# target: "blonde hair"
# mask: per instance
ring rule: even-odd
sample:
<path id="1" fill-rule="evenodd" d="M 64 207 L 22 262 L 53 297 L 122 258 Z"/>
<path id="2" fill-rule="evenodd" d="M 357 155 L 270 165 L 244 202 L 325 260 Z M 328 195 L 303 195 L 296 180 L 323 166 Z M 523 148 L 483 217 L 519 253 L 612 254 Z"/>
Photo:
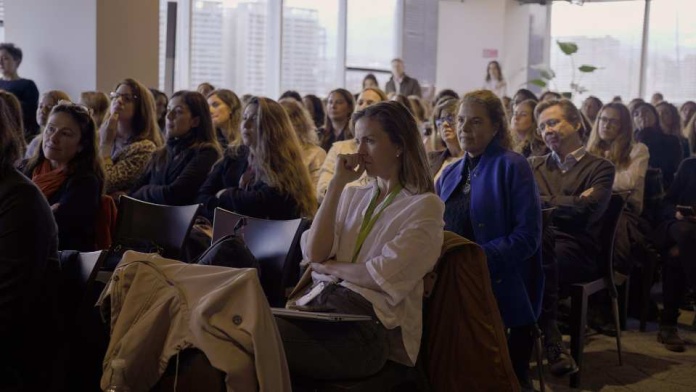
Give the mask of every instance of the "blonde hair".
<path id="1" fill-rule="evenodd" d="M 247 105 L 257 105 L 257 140 L 256 145 L 253 149 L 255 167 L 260 178 L 264 180 L 269 186 L 277 188 L 279 192 L 287 195 L 296 201 L 301 215 L 307 217 L 313 217 L 317 209 L 317 201 L 313 186 L 308 169 L 303 163 L 299 138 L 296 134 L 285 110 L 278 102 L 264 97 L 253 97 Z"/>
<path id="2" fill-rule="evenodd" d="M 302 145 L 318 145 L 318 138 L 314 124 L 314 123 L 308 111 L 304 106 L 304 105 L 293 98 L 286 98 L 280 99 L 279 103 L 285 110 Z"/>
<path id="3" fill-rule="evenodd" d="M 600 110 L 594 123 L 587 145 L 587 151 L 593 154 L 601 157 L 605 157 L 604 151 L 609 151 L 607 158 L 614 164 L 617 169 L 626 168 L 631 164 L 630 154 L 634 143 L 633 138 L 633 124 L 630 112 L 626 106 L 621 103 L 616 102 L 612 102 L 603 106 Z M 599 123 L 603 112 L 609 109 L 615 110 L 619 113 L 620 121 L 620 127 L 617 137 L 610 143 L 602 140 L 599 134 Z"/>
<path id="4" fill-rule="evenodd" d="M 420 194 L 434 192 L 434 185 L 429 166 L 427 157 L 415 119 L 404 105 L 394 101 L 386 101 L 377 103 L 357 112 L 353 115 L 352 122 L 353 127 L 361 118 L 367 118 L 378 122 L 393 144 L 399 147 L 402 151 L 400 156 L 399 179 L 403 187 L 414 194 Z"/>
<path id="5" fill-rule="evenodd" d="M 80 98 L 80 103 L 88 107 L 91 111 L 92 117 L 96 123 L 97 129 L 101 126 L 108 111 L 110 102 L 108 96 L 104 93 L 100 91 L 86 91 L 81 93 Z"/>

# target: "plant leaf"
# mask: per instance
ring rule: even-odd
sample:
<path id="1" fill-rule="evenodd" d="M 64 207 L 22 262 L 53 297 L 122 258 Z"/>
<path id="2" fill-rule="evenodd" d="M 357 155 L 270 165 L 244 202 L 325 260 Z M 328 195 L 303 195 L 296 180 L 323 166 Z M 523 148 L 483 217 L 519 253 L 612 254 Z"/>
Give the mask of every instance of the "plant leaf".
<path id="1" fill-rule="evenodd" d="M 540 70 L 540 75 L 542 78 L 550 80 L 554 78 L 555 77 L 555 73 L 551 70 L 549 69 L 547 70 Z"/>
<path id="2" fill-rule="evenodd" d="M 594 66 L 588 65 L 583 65 L 578 68 L 580 72 L 589 73 L 593 72 L 598 69 L 600 68 Z"/>
<path id="3" fill-rule="evenodd" d="M 572 42 L 563 42 L 557 41 L 557 44 L 564 54 L 569 55 L 576 53 L 578 50 L 578 45 Z"/>
<path id="4" fill-rule="evenodd" d="M 547 86 L 547 84 L 544 80 L 540 79 L 534 79 L 527 82 L 529 83 L 536 86 L 543 88 Z"/>

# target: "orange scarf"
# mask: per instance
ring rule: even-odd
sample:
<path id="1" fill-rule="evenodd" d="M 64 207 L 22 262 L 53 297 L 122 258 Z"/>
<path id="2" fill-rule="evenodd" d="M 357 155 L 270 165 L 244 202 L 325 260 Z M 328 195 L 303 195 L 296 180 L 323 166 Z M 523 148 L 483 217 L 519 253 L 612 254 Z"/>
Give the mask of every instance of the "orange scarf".
<path id="1" fill-rule="evenodd" d="M 39 188 L 48 200 L 63 184 L 67 177 L 66 173 L 61 169 L 52 169 L 50 162 L 45 158 L 42 163 L 35 168 L 32 175 L 32 180 Z"/>

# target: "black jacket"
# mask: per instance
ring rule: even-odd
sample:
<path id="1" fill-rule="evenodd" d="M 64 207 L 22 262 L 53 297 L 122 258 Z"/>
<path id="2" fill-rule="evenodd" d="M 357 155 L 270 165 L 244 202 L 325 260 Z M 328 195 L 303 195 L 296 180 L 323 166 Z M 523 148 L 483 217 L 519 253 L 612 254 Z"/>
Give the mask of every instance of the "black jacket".
<path id="1" fill-rule="evenodd" d="M 282 194 L 276 189 L 262 182 L 257 182 L 248 189 L 243 189 L 236 187 L 227 189 L 219 198 L 219 207 L 231 211 L 241 214 L 257 218 L 277 220 L 286 220 L 295 219 L 301 217 L 298 206 L 296 201 L 288 195 Z"/>
<path id="2" fill-rule="evenodd" d="M 55 284 L 59 270 L 57 248 L 57 231 L 56 224 L 48 204 L 40 190 L 27 178 L 12 168 L 0 168 L 0 348 L 0 390 L 13 390 L 19 381 L 24 384 L 24 390 L 50 390 L 45 383 L 58 352 L 52 344 L 58 339 L 55 335 L 60 326 L 57 318 L 57 293 Z"/>
<path id="3" fill-rule="evenodd" d="M 215 208 L 218 206 L 219 202 L 216 195 L 222 189 L 234 188 L 238 186 L 241 177 L 248 167 L 249 147 L 242 145 L 236 148 L 226 150 L 223 160 L 216 164 L 199 190 L 196 202 L 204 205 L 200 213 L 211 221 L 213 217 Z"/>
<path id="4" fill-rule="evenodd" d="M 175 140 L 168 140 L 166 148 L 166 158 L 164 162 L 158 164 L 153 158 L 147 169 L 130 194 L 134 198 L 145 201 L 165 205 L 186 205 L 193 204 L 199 189 L 206 179 L 213 165 L 219 158 L 219 153 L 212 147 L 204 147 L 196 149 L 190 147 L 192 141 L 185 138 Z"/>
<path id="5" fill-rule="evenodd" d="M 669 188 L 674 178 L 676 172 L 683 157 L 682 146 L 679 140 L 676 136 L 663 134 L 659 129 L 651 128 L 636 131 L 635 136 L 637 141 L 644 143 L 648 148 L 650 154 L 649 163 L 649 167 L 661 169 L 662 173 L 665 191 Z"/>
<path id="6" fill-rule="evenodd" d="M 412 78 L 405 74 L 402 81 L 400 85 L 400 89 L 399 93 L 406 96 L 415 95 L 419 97 L 422 97 L 421 87 L 417 79 Z M 396 88 L 395 83 L 393 76 L 386 84 L 385 92 L 387 93 L 396 92 Z"/>
<path id="7" fill-rule="evenodd" d="M 58 227 L 59 250 L 75 250 L 87 252 L 96 250 L 95 231 L 97 217 L 101 204 L 101 184 L 96 176 L 91 173 L 77 173 L 67 178 L 60 189 L 48 199 L 49 206 L 59 203 L 59 207 L 54 212 L 54 217 Z"/>

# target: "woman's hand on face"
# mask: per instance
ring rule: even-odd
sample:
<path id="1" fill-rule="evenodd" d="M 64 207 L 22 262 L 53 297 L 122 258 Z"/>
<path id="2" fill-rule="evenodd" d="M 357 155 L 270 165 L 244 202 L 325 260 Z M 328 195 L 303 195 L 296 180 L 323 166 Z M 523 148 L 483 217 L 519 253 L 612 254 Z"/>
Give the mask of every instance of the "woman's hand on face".
<path id="1" fill-rule="evenodd" d="M 100 145 L 113 145 L 116 135 L 117 125 L 119 117 L 119 113 L 115 112 L 103 123 L 100 129 Z"/>
<path id="2" fill-rule="evenodd" d="M 337 182 L 339 185 L 343 186 L 360 178 L 365 170 L 364 161 L 361 155 L 357 154 L 339 154 L 337 159 L 333 181 Z"/>

